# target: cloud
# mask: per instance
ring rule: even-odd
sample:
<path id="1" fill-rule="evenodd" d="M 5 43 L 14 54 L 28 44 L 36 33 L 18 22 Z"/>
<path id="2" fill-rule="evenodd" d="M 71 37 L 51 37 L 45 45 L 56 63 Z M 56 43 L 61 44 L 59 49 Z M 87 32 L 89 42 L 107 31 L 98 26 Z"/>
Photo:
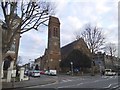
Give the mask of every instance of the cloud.
<path id="1" fill-rule="evenodd" d="M 68 16 L 68 21 L 72 28 L 72 29 L 77 30 L 81 28 L 82 24 L 82 23 L 78 17 L 70 16 Z"/>
<path id="2" fill-rule="evenodd" d="M 95 8 L 97 12 L 98 10 L 98 14 L 101 14 L 109 12 L 111 9 L 111 7 L 108 7 L 106 4 L 106 2 L 99 2 L 96 4 L 96 8 Z"/>
<path id="3" fill-rule="evenodd" d="M 20 45 L 19 52 L 18 51 L 19 56 L 24 57 L 25 57 L 26 61 L 28 59 L 32 59 L 33 60 L 39 56 L 41 56 L 43 54 L 47 44 L 47 33 L 46 35 L 47 32 L 42 33 L 44 32 L 34 31 L 29 31 L 31 32 L 26 32 L 26 33 L 22 35 L 22 37 L 20 41 Z"/>

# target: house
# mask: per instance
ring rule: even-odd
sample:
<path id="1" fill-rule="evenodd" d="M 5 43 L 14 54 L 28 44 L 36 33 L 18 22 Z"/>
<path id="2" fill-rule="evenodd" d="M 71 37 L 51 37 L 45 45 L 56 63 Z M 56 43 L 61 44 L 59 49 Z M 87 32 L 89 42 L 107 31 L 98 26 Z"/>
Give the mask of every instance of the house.
<path id="1" fill-rule="evenodd" d="M 11 81 L 11 75 L 12 73 L 8 73 L 7 74 L 8 70 L 12 70 L 10 71 L 12 72 L 13 68 L 15 68 L 16 64 L 16 62 L 18 54 L 19 47 L 20 37 L 20 33 L 18 33 L 14 36 L 11 47 L 10 46 L 10 50 L 8 50 L 4 57 L 5 57 L 2 61 L 2 69 L 1 67 L 2 71 L 1 69 L 2 73 L 2 76 L 1 74 L 2 78 L 7 79 L 9 78 L 10 79 L 6 81 L 9 82 Z M 2 43 L 5 43 L 6 39 L 5 35 L 6 36 L 7 36 L 11 37 L 12 33 L 11 35 L 7 35 L 8 33 L 7 34 L 6 24 L 2 22 L 0 25 L 0 30 L 2 30 L 2 40 L 3 38 Z M 18 23 L 19 25 L 20 20 L 21 20 L 17 14 L 14 14 L 14 18 L 15 16 L 13 23 L 14 25 L 14 23 Z M 8 68 L 4 69 L 5 66 L 10 66 Z M 7 47 L 3 44 L 4 46 L 1 47 L 3 48 Z M 8 61 L 8 56 L 10 58 Z M 9 18 L 9 15 L 8 16 Z M 8 75 L 5 75 L 6 74 Z"/>

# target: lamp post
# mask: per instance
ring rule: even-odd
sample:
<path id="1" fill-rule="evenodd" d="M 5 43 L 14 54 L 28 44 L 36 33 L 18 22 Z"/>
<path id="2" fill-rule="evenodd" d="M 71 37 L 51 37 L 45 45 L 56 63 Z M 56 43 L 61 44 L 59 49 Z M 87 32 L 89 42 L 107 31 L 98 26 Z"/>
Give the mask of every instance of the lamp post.
<path id="1" fill-rule="evenodd" d="M 71 71 L 73 76 L 73 62 L 70 62 L 71 66 Z"/>
<path id="2" fill-rule="evenodd" d="M 101 63 L 99 57 L 99 53 L 97 53 L 98 59 L 99 67 L 100 75 L 101 73 Z"/>
<path id="3" fill-rule="evenodd" d="M 92 76 L 96 75 L 95 74 L 94 69 L 95 71 L 95 62 L 96 61 L 92 60 Z"/>
<path id="4" fill-rule="evenodd" d="M 32 64 L 31 66 L 32 62 L 31 64 L 31 59 L 29 59 L 29 64 L 30 62 L 29 69 L 30 71 Z"/>

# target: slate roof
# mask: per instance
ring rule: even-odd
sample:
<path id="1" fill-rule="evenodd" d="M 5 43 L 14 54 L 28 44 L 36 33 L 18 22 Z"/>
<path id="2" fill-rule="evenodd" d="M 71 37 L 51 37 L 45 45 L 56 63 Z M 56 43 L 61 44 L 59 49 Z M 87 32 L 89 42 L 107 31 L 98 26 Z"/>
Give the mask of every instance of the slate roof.
<path id="1" fill-rule="evenodd" d="M 78 43 L 79 42 L 83 43 L 81 42 L 85 41 L 81 38 L 80 39 L 72 42 L 66 45 L 61 48 L 61 55 L 63 56 L 67 56 L 70 52 L 72 52 L 74 48 Z M 64 57 L 62 57 L 62 58 L 63 58 Z"/>

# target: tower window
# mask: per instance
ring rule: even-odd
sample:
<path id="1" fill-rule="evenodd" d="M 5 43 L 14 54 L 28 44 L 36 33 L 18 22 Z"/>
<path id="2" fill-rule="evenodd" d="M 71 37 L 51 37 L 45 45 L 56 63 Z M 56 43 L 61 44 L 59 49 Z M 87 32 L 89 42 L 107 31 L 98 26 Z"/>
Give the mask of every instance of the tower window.
<path id="1" fill-rule="evenodd" d="M 54 36 L 57 37 L 58 37 L 58 32 L 56 27 L 54 27 L 54 31 L 52 32 L 54 32 Z"/>

